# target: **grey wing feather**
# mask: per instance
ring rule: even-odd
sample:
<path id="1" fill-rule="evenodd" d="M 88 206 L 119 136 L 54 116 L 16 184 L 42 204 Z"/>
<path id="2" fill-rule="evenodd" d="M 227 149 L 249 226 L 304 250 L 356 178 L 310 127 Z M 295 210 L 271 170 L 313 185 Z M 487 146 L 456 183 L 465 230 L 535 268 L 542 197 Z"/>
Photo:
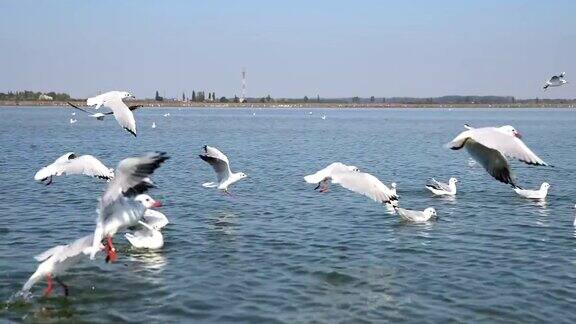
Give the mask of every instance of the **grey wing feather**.
<path id="1" fill-rule="evenodd" d="M 484 128 L 482 129 L 475 129 L 471 130 L 471 138 L 475 141 L 487 147 L 500 151 L 505 156 L 516 159 L 525 163 L 533 165 L 548 165 L 526 146 L 519 138 L 504 134 L 493 128 Z"/>
<path id="2" fill-rule="evenodd" d="M 379 180 L 371 174 L 360 172 L 339 172 L 332 175 L 332 182 L 338 184 L 347 189 L 359 193 L 366 196 L 379 203 L 387 203 L 398 198 Z"/>
<path id="3" fill-rule="evenodd" d="M 514 182 L 514 177 L 507 160 L 499 151 L 485 146 L 469 138 L 466 142 L 465 146 L 470 155 L 479 163 L 483 166 L 486 171 L 493 177 L 499 181 L 516 186 Z"/>

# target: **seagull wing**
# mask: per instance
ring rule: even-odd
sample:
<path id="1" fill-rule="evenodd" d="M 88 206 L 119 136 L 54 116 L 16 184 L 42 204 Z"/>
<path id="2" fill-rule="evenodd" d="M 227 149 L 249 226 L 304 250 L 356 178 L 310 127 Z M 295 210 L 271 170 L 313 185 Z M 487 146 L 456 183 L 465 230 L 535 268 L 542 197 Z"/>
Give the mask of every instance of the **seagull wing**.
<path id="1" fill-rule="evenodd" d="M 471 138 L 484 146 L 500 151 L 505 156 L 510 157 L 531 165 L 548 165 L 528 148 L 519 138 L 505 134 L 494 128 L 489 127 L 485 128 L 471 130 Z"/>
<path id="2" fill-rule="evenodd" d="M 450 192 L 451 190 L 448 184 L 440 182 L 432 178 L 429 184 L 429 186 L 433 187 L 434 189 L 441 190 L 445 191 Z"/>
<path id="3" fill-rule="evenodd" d="M 115 118 L 120 125 L 126 130 L 136 137 L 136 123 L 132 112 L 124 102 L 119 98 L 114 98 L 105 101 L 104 105 L 112 110 Z"/>
<path id="4" fill-rule="evenodd" d="M 86 113 L 92 115 L 93 113 L 89 111 L 79 107 L 75 105 L 70 102 L 66 102 L 69 103 L 67 104 L 74 108 L 81 111 Z"/>
<path id="5" fill-rule="evenodd" d="M 99 178 L 104 179 L 111 179 L 114 175 L 112 170 L 107 167 L 95 157 L 90 155 L 84 155 L 77 158 L 70 160 L 68 163 L 64 164 L 63 173 L 67 175 L 72 174 L 81 174 Z"/>
<path id="6" fill-rule="evenodd" d="M 319 183 L 325 179 L 331 177 L 332 173 L 343 172 L 347 172 L 350 167 L 340 162 L 334 162 L 325 168 L 313 174 L 305 176 L 304 179 L 307 183 L 311 183 L 315 184 Z"/>
<path id="7" fill-rule="evenodd" d="M 206 145 L 202 148 L 204 149 L 204 154 L 199 155 L 202 160 L 206 162 L 212 166 L 217 175 L 218 183 L 225 179 L 229 177 L 231 173 L 229 162 L 227 156 L 217 149 L 213 147 L 207 146 Z"/>
<path id="8" fill-rule="evenodd" d="M 375 177 L 369 173 L 346 171 L 348 172 L 337 172 L 332 174 L 332 182 L 338 184 L 347 189 L 365 196 L 379 203 L 386 203 L 397 199 L 396 195 L 393 194 L 388 187 Z"/>
<path id="9" fill-rule="evenodd" d="M 423 216 L 423 212 L 420 211 L 408 210 L 401 208 L 396 208 L 397 213 L 399 214 L 402 219 L 409 221 L 416 221 Z"/>
<path id="10" fill-rule="evenodd" d="M 127 107 L 130 109 L 128 110 L 133 111 L 143 107 L 143 105 L 132 105 Z M 102 113 L 105 115 L 110 115 L 114 113 L 114 112 L 111 111 L 111 112 Z"/>
<path id="11" fill-rule="evenodd" d="M 467 150 L 474 159 L 483 166 L 486 171 L 493 177 L 501 182 L 515 186 L 514 177 L 507 160 L 503 154 L 497 150 L 485 146 L 472 139 L 466 141 L 465 146 Z"/>

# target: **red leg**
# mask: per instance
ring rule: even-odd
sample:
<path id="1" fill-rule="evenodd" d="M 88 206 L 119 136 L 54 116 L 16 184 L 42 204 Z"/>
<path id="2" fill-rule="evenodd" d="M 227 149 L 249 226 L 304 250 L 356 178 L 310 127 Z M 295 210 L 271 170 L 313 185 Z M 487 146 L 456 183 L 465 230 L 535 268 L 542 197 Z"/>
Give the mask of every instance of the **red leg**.
<path id="1" fill-rule="evenodd" d="M 117 255 L 116 250 L 113 245 L 112 241 L 112 237 L 107 237 L 107 245 L 106 250 L 107 248 L 107 253 L 106 262 L 110 262 L 111 263 L 116 261 L 117 259 Z"/>
<path id="2" fill-rule="evenodd" d="M 49 297 L 52 291 L 52 278 L 51 274 L 48 274 L 47 277 L 47 283 L 48 285 L 44 292 L 44 297 Z"/>

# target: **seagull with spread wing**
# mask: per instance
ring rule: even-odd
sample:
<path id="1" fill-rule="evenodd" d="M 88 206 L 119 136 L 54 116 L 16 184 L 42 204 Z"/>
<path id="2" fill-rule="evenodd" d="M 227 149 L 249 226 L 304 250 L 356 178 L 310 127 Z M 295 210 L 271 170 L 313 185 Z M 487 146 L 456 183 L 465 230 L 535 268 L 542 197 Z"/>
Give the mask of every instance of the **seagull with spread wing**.
<path id="1" fill-rule="evenodd" d="M 507 158 L 516 159 L 529 165 L 546 166 L 547 164 L 528 148 L 521 139 L 521 136 L 514 127 L 508 125 L 500 127 L 494 127 L 472 128 L 462 132 L 446 145 L 453 150 L 458 150 L 465 148 L 476 161 L 481 164 L 490 175 L 499 181 L 517 187 L 510 165 Z"/>
<path id="2" fill-rule="evenodd" d="M 70 102 L 67 102 L 70 106 L 87 114 L 91 117 L 95 118 L 96 120 L 103 121 L 106 116 L 114 114 L 114 112 L 112 111 L 104 113 L 94 113 L 85 109 L 79 107 L 79 106 L 75 105 Z M 143 105 L 132 105 L 128 106 L 129 111 L 133 111 L 135 110 L 143 107 Z"/>
<path id="3" fill-rule="evenodd" d="M 110 91 L 94 97 L 88 98 L 86 102 L 88 106 L 96 106 L 93 108 L 98 109 L 102 106 L 110 108 L 117 122 L 127 131 L 136 137 L 136 123 L 132 112 L 128 106 L 121 100 L 125 98 L 134 98 L 134 96 L 128 92 L 122 91 Z"/>
<path id="4" fill-rule="evenodd" d="M 203 148 L 203 154 L 199 155 L 201 159 L 211 165 L 217 176 L 217 182 L 207 182 L 202 184 L 203 187 L 210 188 L 216 188 L 225 192 L 228 193 L 228 187 L 238 181 L 248 176 L 245 173 L 241 172 L 236 173 L 231 171 L 228 157 L 219 150 L 217 148 L 205 145 Z"/>
<path id="5" fill-rule="evenodd" d="M 147 208 L 143 202 L 135 200 L 134 197 L 145 192 L 153 186 L 149 177 L 164 162 L 169 158 L 164 152 L 148 153 L 144 156 L 127 158 L 121 161 L 118 165 L 113 180 L 109 182 L 108 186 L 99 201 L 98 214 L 94 233 L 93 246 L 94 250 L 90 257 L 93 259 L 95 255 L 95 248 L 100 244 L 103 239 L 106 239 L 107 262 L 111 262 L 115 261 L 117 257 L 115 249 L 112 242 L 112 237 L 119 231 L 138 224 L 144 215 Z"/>
<path id="6" fill-rule="evenodd" d="M 81 261 L 87 258 L 93 251 L 94 255 L 105 248 L 100 243 L 94 247 L 92 246 L 93 240 L 93 234 L 78 239 L 71 243 L 66 245 L 58 245 L 34 257 L 40 263 L 36 270 L 23 286 L 22 291 L 27 292 L 38 282 L 43 279 L 46 279 L 48 285 L 43 295 L 47 297 L 51 294 L 53 288 L 52 279 L 63 287 L 65 295 L 68 296 L 69 292 L 69 287 L 60 280 L 58 276 L 64 273 L 70 268 Z"/>
<path id="7" fill-rule="evenodd" d="M 548 81 L 547 80 L 542 89 L 546 90 L 550 87 L 558 87 L 568 83 L 564 78 L 565 74 L 565 72 L 560 73 L 562 74 L 552 76 Z"/>
<path id="8" fill-rule="evenodd" d="M 327 192 L 330 183 L 338 184 L 347 189 L 365 196 L 381 204 L 389 203 L 393 205 L 397 203 L 398 198 L 394 192 L 373 175 L 362 172 L 356 167 L 347 165 L 339 162 L 335 162 L 313 174 L 305 176 L 304 180 L 308 183 L 318 184 L 316 188 L 321 192 Z"/>
<path id="9" fill-rule="evenodd" d="M 35 174 L 34 179 L 42 182 L 46 181 L 46 185 L 51 184 L 53 176 L 81 174 L 102 179 L 109 180 L 114 177 L 113 169 L 107 167 L 95 157 L 91 155 L 86 155 L 78 156 L 72 152 L 68 152 L 57 159 L 51 164 L 42 168 Z"/>

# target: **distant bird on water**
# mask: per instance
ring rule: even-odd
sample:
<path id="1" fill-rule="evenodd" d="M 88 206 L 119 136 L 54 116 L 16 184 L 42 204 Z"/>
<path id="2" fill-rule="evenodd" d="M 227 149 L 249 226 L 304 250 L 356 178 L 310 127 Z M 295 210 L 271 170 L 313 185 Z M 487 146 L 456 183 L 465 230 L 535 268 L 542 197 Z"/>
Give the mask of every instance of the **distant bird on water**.
<path id="1" fill-rule="evenodd" d="M 564 79 L 565 73 L 565 72 L 560 73 L 562 74 L 552 76 L 545 84 L 543 87 L 544 90 L 546 90 L 550 87 L 556 87 L 561 86 L 567 83 L 569 83 Z"/>
<path id="2" fill-rule="evenodd" d="M 439 182 L 433 178 L 431 179 L 429 184 L 426 185 L 426 188 L 434 194 L 439 196 L 446 195 L 452 196 L 456 195 L 457 190 L 456 183 L 459 181 L 455 178 L 454 177 L 450 178 L 448 183 Z"/>
<path id="3" fill-rule="evenodd" d="M 86 155 L 78 156 L 72 152 L 68 152 L 57 159 L 51 164 L 42 168 L 35 174 L 34 179 L 42 182 L 46 181 L 46 185 L 51 184 L 53 176 L 70 175 L 80 174 L 107 180 L 112 179 L 114 176 L 113 170 L 107 167 L 95 157 L 91 155 Z"/>
<path id="4" fill-rule="evenodd" d="M 518 188 L 514 188 L 514 191 L 519 195 L 525 198 L 532 199 L 541 199 L 539 200 L 545 199 L 548 193 L 550 186 L 547 182 L 543 182 L 539 190 L 530 190 Z"/>
<path id="5" fill-rule="evenodd" d="M 476 161 L 481 164 L 490 175 L 499 181 L 517 187 L 512 171 L 506 157 L 516 159 L 530 165 L 546 166 L 547 164 L 528 148 L 521 139 L 521 136 L 514 127 L 507 125 L 500 127 L 494 127 L 472 128 L 461 133 L 446 145 L 453 150 L 458 150 L 465 148 Z"/>
<path id="6" fill-rule="evenodd" d="M 203 148 L 203 154 L 199 155 L 201 159 L 211 165 L 217 175 L 217 182 L 207 182 L 202 184 L 203 187 L 208 188 L 217 188 L 223 191 L 228 194 L 228 187 L 238 181 L 248 176 L 242 172 L 235 173 L 231 171 L 229 161 L 226 155 L 225 155 L 216 148 L 205 145 Z"/>
<path id="7" fill-rule="evenodd" d="M 101 106 L 105 106 L 111 109 L 116 120 L 124 129 L 136 137 L 136 123 L 132 112 L 126 104 L 121 100 L 125 98 L 134 98 L 134 96 L 128 92 L 122 91 L 111 91 L 94 97 L 88 98 L 86 102 L 88 106 L 95 106 L 95 109 L 99 109 Z"/>
<path id="8" fill-rule="evenodd" d="M 428 222 L 431 218 L 437 218 L 437 214 L 435 209 L 431 207 L 427 208 L 423 211 L 409 210 L 401 208 L 396 207 L 395 209 L 396 211 L 402 219 L 409 222 L 418 223 Z"/>

